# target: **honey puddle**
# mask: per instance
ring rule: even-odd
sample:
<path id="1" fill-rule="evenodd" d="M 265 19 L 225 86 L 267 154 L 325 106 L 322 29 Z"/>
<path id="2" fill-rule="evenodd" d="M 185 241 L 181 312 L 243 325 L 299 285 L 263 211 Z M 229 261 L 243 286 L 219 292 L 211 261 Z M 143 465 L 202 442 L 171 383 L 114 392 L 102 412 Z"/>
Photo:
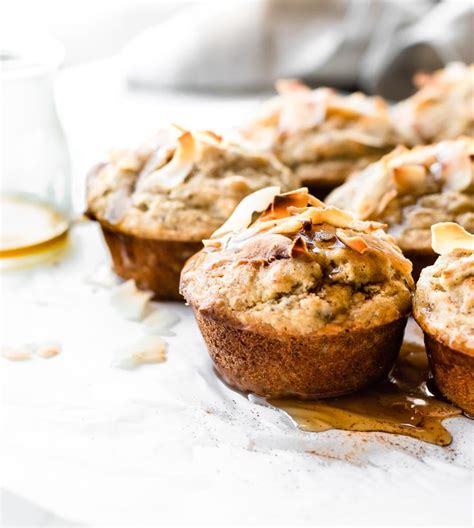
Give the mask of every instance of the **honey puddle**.
<path id="1" fill-rule="evenodd" d="M 17 195 L 1 194 L 0 199 L 0 259 L 11 260 L 28 257 L 57 250 L 64 246 L 67 239 L 68 227 L 68 221 L 61 213 L 48 204 L 39 201 L 24 195 Z"/>
<path id="2" fill-rule="evenodd" d="M 402 347 L 399 358 L 389 378 L 370 389 L 353 395 L 316 401 L 307 401 L 289 398 L 281 399 L 268 399 L 267 403 L 282 410 L 290 416 L 302 430 L 317 432 L 335 429 L 350 431 L 377 431 L 405 435 L 441 446 L 448 446 L 452 441 L 452 436 L 442 424 L 443 419 L 461 414 L 460 410 L 435 398 L 427 386 L 429 371 L 426 353 L 422 346 L 406 342 Z"/>

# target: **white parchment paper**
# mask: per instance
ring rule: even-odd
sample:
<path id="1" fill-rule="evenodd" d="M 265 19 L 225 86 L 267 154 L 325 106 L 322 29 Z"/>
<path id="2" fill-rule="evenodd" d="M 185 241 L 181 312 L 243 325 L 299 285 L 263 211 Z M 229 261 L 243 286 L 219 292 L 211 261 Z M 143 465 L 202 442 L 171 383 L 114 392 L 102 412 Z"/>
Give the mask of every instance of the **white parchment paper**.
<path id="1" fill-rule="evenodd" d="M 2 342 L 9 344 L 50 339 L 62 343 L 63 353 L 55 358 L 16 362 L 1 359 L 3 421 L 1 462 L 3 486 L 70 520 L 92 524 L 133 525 L 166 522 L 300 522 L 379 524 L 384 521 L 417 523 L 469 522 L 471 506 L 473 423 L 463 417 L 446 421 L 455 441 L 445 449 L 408 438 L 377 433 L 307 433 L 294 429 L 289 421 L 277 411 L 253 404 L 244 396 L 227 388 L 216 376 L 189 308 L 176 302 L 160 306 L 181 316 L 173 337 L 166 337 L 169 346 L 167 362 L 128 371 L 111 367 L 114 349 L 145 334 L 144 324 L 126 321 L 110 303 L 111 290 L 94 282 L 107 259 L 96 225 L 82 224 L 73 230 L 70 250 L 62 261 L 4 276 L 2 283 Z"/>
<path id="2" fill-rule="evenodd" d="M 181 316 L 173 337 L 165 337 L 169 344 L 167 362 L 130 371 L 111 367 L 114 350 L 143 336 L 145 325 L 125 320 L 110 303 L 110 289 L 103 288 L 107 255 L 96 225 L 83 223 L 72 230 L 70 248 L 63 260 L 20 272 L 1 274 L 1 343 L 15 345 L 30 341 L 58 341 L 63 352 L 55 358 L 12 363 L 0 357 L 1 397 L 0 480 L 4 488 L 67 520 L 98 526 L 134 526 L 187 523 L 346 524 L 366 525 L 397 524 L 469 524 L 472 519 L 472 454 L 474 423 L 462 417 L 445 421 L 455 440 L 451 446 L 442 448 L 403 437 L 374 433 L 349 433 L 334 431 L 316 434 L 298 431 L 280 412 L 254 404 L 219 381 L 214 372 L 190 309 L 176 302 L 160 306 Z M 59 102 L 71 147 L 75 171 L 74 200 L 79 210 L 83 203 L 84 173 L 104 150 L 128 134 L 137 139 L 167 121 L 208 128 L 237 125 L 254 105 L 255 101 L 171 95 L 127 94 L 120 82 L 120 69 L 116 63 L 99 63 L 63 73 L 60 85 Z"/>

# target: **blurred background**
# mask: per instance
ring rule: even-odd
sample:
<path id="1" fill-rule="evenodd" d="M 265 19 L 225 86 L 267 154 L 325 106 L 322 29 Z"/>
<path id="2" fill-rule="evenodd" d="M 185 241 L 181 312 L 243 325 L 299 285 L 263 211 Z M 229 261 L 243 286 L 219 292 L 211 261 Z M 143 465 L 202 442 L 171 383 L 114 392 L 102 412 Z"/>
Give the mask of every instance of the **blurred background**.
<path id="1" fill-rule="evenodd" d="M 282 77 L 302 79 L 313 86 L 328 85 L 345 91 L 358 90 L 382 95 L 393 101 L 401 99 L 414 91 L 412 77 L 416 71 L 430 71 L 457 60 L 469 63 L 474 60 L 474 3 L 470 0 L 147 0 L 2 0 L 0 7 L 0 47 L 7 70 L 11 61 L 3 42 L 9 34 L 40 62 L 55 56 L 54 96 L 52 75 L 40 90 L 36 81 L 28 84 L 23 74 L 13 83 L 4 82 L 1 130 L 2 192 L 13 185 L 15 191 L 32 190 L 32 181 L 37 183 L 35 194 L 68 214 L 71 200 L 76 215 L 83 211 L 85 174 L 111 147 L 137 144 L 160 127 L 173 122 L 189 128 L 207 128 L 221 132 L 235 129 L 254 113 L 259 103 L 272 94 L 275 80 Z M 45 45 L 44 34 L 57 40 L 57 49 L 50 43 Z"/>
<path id="2" fill-rule="evenodd" d="M 226 133 L 240 126 L 272 92 L 276 78 L 299 78 L 313 86 L 328 85 L 345 91 L 360 90 L 398 100 L 413 92 L 412 76 L 416 71 L 436 69 L 451 61 L 473 62 L 474 4 L 471 0 L 180 0 L 2 0 L 0 7 L 1 120 L 0 139 L 1 192 L 7 201 L 2 198 L 2 249 L 13 247 L 9 241 L 19 236 L 25 245 L 34 235 L 23 236 L 18 219 L 23 217 L 26 226 L 56 223 L 61 233 L 83 209 L 85 177 L 89 169 L 112 147 L 134 145 L 171 122 L 190 128 L 204 128 Z M 42 213 L 33 204 L 18 204 L 17 195 L 41 201 Z M 53 206 L 55 216 L 42 205 Z"/>
<path id="3" fill-rule="evenodd" d="M 123 53 L 126 64 L 126 77 L 132 85 L 143 87 L 162 87 L 219 92 L 252 91 L 270 88 L 276 77 L 298 77 L 315 84 L 327 84 L 349 90 L 359 88 L 395 99 L 405 97 L 412 89 L 410 80 L 414 72 L 422 69 L 431 70 L 453 60 L 472 61 L 474 52 L 473 32 L 474 26 L 473 2 L 468 0 L 279 0 L 173 1 L 164 0 L 2 0 L 2 23 L 10 27 L 44 29 L 61 41 L 66 49 L 66 67 Z"/>

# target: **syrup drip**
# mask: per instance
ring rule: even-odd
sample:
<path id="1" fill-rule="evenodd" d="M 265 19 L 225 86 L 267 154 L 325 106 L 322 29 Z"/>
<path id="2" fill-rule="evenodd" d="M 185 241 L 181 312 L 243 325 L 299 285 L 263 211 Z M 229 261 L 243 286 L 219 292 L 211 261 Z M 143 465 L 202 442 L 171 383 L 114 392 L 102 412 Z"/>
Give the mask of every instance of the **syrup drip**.
<path id="1" fill-rule="evenodd" d="M 307 401 L 290 398 L 278 399 L 267 399 L 269 404 L 287 413 L 302 430 L 316 432 L 337 429 L 349 431 L 378 431 L 409 436 L 440 446 L 448 446 L 452 441 L 452 436 L 442 424 L 442 420 L 462 414 L 460 410 L 435 398 L 428 388 L 429 367 L 424 346 L 406 342 L 402 347 L 399 358 L 388 379 L 365 391 L 347 396 L 315 401 Z"/>

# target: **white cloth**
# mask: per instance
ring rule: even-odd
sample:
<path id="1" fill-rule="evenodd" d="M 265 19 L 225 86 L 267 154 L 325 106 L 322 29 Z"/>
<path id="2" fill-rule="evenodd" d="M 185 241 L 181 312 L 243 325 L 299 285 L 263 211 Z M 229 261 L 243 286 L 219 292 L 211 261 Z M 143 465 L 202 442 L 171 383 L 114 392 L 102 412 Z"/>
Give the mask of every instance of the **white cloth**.
<path id="1" fill-rule="evenodd" d="M 395 100 L 406 96 L 412 88 L 411 79 L 414 72 L 421 69 L 431 70 L 453 60 L 472 61 L 474 57 L 472 30 L 474 22 L 474 4 L 468 0 L 446 1 L 436 4 L 432 0 L 404 1 L 356 0 L 268 0 L 252 1 L 233 0 L 216 3 L 200 2 L 179 12 L 174 16 L 143 32 L 130 42 L 124 51 L 128 66 L 128 79 L 134 85 L 207 90 L 242 90 L 268 88 L 278 77 L 297 77 L 316 84 L 325 84 L 350 89 L 358 86 L 370 92 L 376 91 Z"/>

